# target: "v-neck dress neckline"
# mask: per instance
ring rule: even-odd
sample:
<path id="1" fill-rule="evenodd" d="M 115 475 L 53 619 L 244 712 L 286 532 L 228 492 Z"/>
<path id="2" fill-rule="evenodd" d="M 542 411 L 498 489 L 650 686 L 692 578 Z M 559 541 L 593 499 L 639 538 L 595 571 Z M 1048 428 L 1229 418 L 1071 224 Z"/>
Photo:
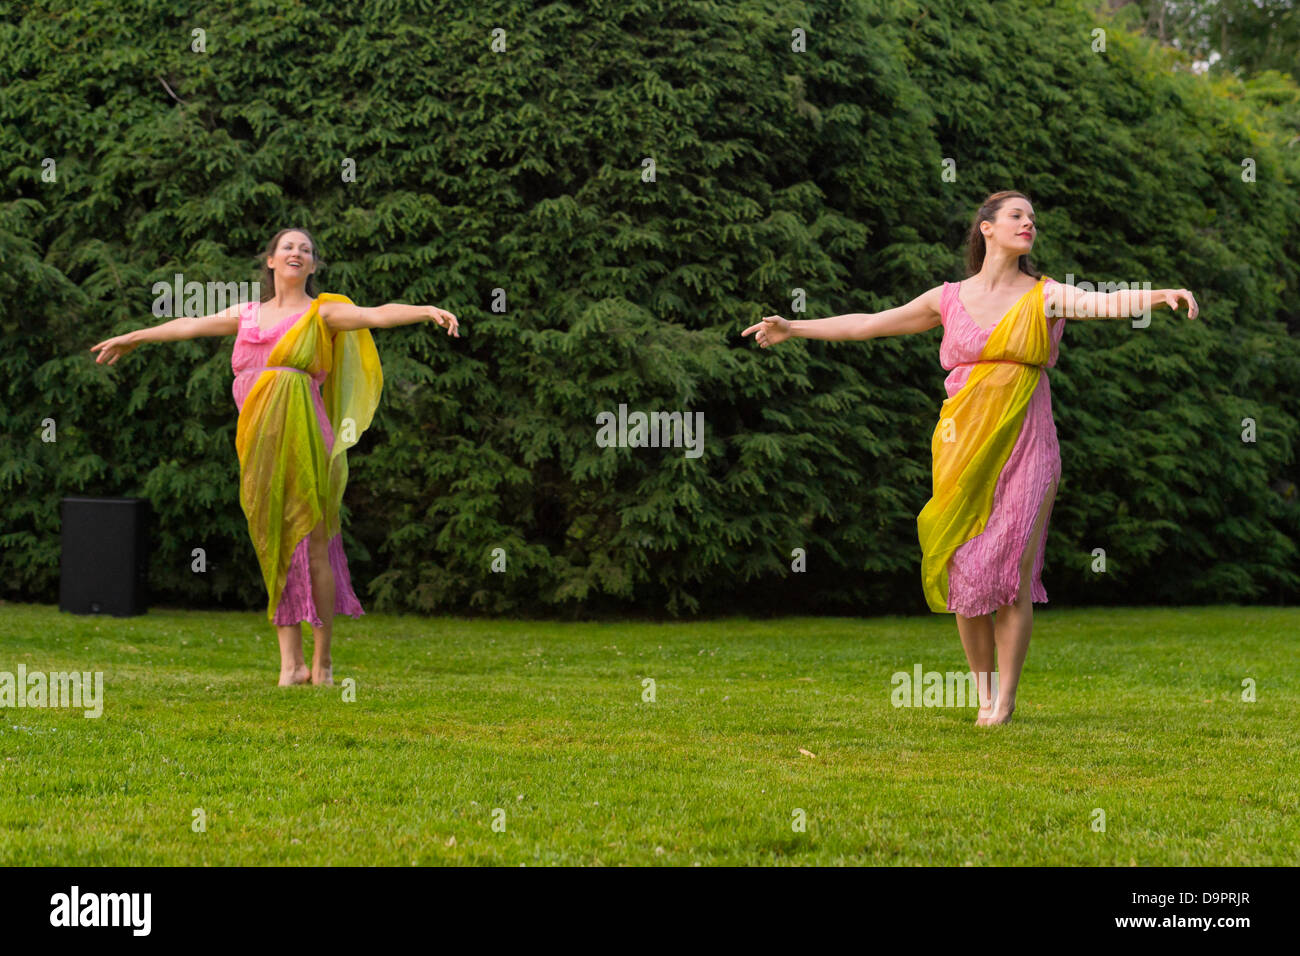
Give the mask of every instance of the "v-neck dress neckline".
<path id="1" fill-rule="evenodd" d="M 991 334 L 1004 319 L 1015 310 L 1028 295 L 1036 290 L 1044 280 L 1040 277 L 1033 286 L 1018 298 L 994 324 L 986 329 L 977 323 L 960 298 L 960 288 L 962 281 L 958 282 L 955 296 L 957 304 L 972 325 L 983 334 Z"/>
<path id="2" fill-rule="evenodd" d="M 256 317 L 257 325 L 257 329 L 263 337 L 272 335 L 283 327 L 289 320 L 299 318 L 311 309 L 311 305 L 296 313 L 285 317 L 273 327 L 269 329 L 262 329 L 260 325 L 260 312 L 262 303 L 257 303 L 257 313 Z"/>

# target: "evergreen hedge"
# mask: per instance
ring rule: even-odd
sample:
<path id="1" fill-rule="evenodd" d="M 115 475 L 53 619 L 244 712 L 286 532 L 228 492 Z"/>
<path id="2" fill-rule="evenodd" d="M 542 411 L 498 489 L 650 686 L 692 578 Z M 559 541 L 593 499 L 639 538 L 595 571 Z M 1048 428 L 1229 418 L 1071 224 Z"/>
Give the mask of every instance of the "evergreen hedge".
<path id="1" fill-rule="evenodd" d="M 326 261 L 321 286 L 363 303 L 436 303 L 461 317 L 460 341 L 427 324 L 376 333 L 387 384 L 375 425 L 352 454 L 345 534 L 358 591 L 368 609 L 529 613 L 924 612 L 915 517 L 929 496 L 929 440 L 943 398 L 940 333 L 837 344 L 794 342 L 763 352 L 739 332 L 763 314 L 809 317 L 886 309 L 961 275 L 962 242 L 977 202 L 994 189 L 1020 188 L 1034 199 L 1041 232 L 1035 261 L 1050 276 L 1192 288 L 1203 308 L 1201 322 L 1159 311 L 1145 330 L 1122 321 L 1069 323 L 1051 384 L 1065 470 L 1049 533 L 1045 583 L 1053 603 L 1294 602 L 1300 582 L 1296 393 L 1300 390 L 1300 169 L 1294 82 L 1275 73 L 1247 81 L 1192 76 L 1176 53 L 1116 26 L 1084 3 L 613 1 L 600 4 L 228 3 L 19 2 L 0 17 L 0 169 L 8 194 L 0 207 L 0 597 L 56 600 L 61 496 L 145 495 L 156 513 L 150 582 L 158 602 L 257 608 L 266 600 L 238 501 L 229 339 L 146 346 L 111 368 L 92 362 L 91 343 L 157 321 L 150 313 L 154 282 L 254 280 L 256 254 L 282 225 L 311 228 Z M 704 450 L 599 447 L 596 415 L 628 409 L 704 412 Z M 208 572 L 191 571 L 193 548 L 206 549 Z M 1092 572 L 1093 548 L 1106 549 L 1107 574 Z M 805 549 L 807 572 L 791 572 L 794 548 Z M 1244 418 L 1257 422 L 1257 442 L 1241 441 Z M 42 441 L 44 420 L 55 419 L 58 441 Z M 506 572 L 491 571 L 495 548 L 505 549 Z"/>

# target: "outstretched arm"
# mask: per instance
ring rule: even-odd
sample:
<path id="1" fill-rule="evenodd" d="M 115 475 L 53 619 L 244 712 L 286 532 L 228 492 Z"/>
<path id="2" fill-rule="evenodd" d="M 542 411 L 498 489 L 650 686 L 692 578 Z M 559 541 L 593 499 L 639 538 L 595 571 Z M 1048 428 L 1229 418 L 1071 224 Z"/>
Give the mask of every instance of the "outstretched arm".
<path id="1" fill-rule="evenodd" d="M 1072 285 L 1057 284 L 1049 288 L 1045 296 L 1045 308 L 1049 319 L 1063 316 L 1067 318 L 1081 319 L 1128 318 L 1148 314 L 1152 308 L 1165 305 L 1177 312 L 1180 299 L 1185 300 L 1189 319 L 1195 319 L 1199 313 L 1199 306 L 1190 292 L 1185 289 L 1140 290 L 1136 289 L 1120 290 L 1107 293 L 1083 291 Z"/>
<path id="2" fill-rule="evenodd" d="M 137 330 L 102 341 L 91 347 L 90 351 L 99 353 L 96 357 L 97 364 L 113 364 L 145 342 L 160 342 L 185 340 L 199 337 L 229 335 L 238 333 L 239 312 L 244 304 L 238 304 L 216 313 L 199 317 L 183 316 L 155 326 Z"/>
<path id="3" fill-rule="evenodd" d="M 392 303 L 374 307 L 363 307 L 347 302 L 325 302 L 318 307 L 320 315 L 330 329 L 334 331 L 348 331 L 370 328 L 389 328 L 431 320 L 448 330 L 449 335 L 459 337 L 457 318 L 451 313 L 433 306 L 408 305 Z"/>
<path id="4" fill-rule="evenodd" d="M 851 313 L 818 320 L 787 320 L 779 316 L 770 316 L 744 330 L 743 336 L 755 335 L 760 346 L 766 348 L 793 337 L 834 341 L 865 340 L 874 338 L 923 332 L 940 325 L 942 286 L 931 289 L 904 305 L 878 313 Z"/>

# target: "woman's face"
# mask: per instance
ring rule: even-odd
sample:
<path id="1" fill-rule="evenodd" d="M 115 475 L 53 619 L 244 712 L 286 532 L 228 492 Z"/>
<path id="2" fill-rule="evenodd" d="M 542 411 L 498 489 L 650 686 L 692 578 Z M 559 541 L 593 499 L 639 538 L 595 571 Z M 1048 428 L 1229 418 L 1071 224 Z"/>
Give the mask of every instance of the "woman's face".
<path id="1" fill-rule="evenodd" d="M 305 283 L 306 277 L 314 272 L 316 268 L 314 253 L 310 239 L 304 233 L 297 231 L 290 231 L 281 236 L 274 252 L 268 259 L 268 267 L 273 270 L 277 278 L 284 278 L 296 284 Z"/>
<path id="2" fill-rule="evenodd" d="M 1032 205 L 1026 200 L 1013 197 L 1002 204 L 995 215 L 995 220 L 981 223 L 981 228 L 987 244 L 1001 246 L 1016 255 L 1028 254 L 1031 250 L 1036 234 L 1036 224 Z"/>

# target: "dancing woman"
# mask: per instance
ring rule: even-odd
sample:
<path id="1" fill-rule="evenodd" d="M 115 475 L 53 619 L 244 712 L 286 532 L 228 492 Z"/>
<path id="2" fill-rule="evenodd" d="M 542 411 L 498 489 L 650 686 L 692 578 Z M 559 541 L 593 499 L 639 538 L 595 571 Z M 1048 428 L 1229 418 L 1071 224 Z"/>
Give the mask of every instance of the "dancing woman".
<path id="1" fill-rule="evenodd" d="M 1037 234 L 1035 212 L 1025 194 L 1006 190 L 987 197 L 976 213 L 968 235 L 966 280 L 936 286 L 905 305 L 874 314 L 851 313 L 819 320 L 789 320 L 773 315 L 746 329 L 764 349 L 793 337 L 840 341 L 925 332 L 943 323 L 940 362 L 950 373 L 944 382 L 947 395 L 932 439 L 933 495 L 918 517 L 923 591 L 932 612 L 954 612 L 966 657 L 977 680 L 980 705 L 976 725 L 1005 724 L 1011 717 L 1032 628 L 1032 602 L 1048 602 L 1041 578 L 1047 528 L 1062 468 L 1046 369 L 1055 365 L 1066 318 L 1111 318 L 1145 315 L 1156 304 L 1177 309 L 1182 298 L 1194 320 L 1199 307 L 1187 289 L 1089 293 L 1042 276 L 1027 259 Z"/>
<path id="2" fill-rule="evenodd" d="M 317 292 L 314 275 L 321 263 L 313 239 L 305 229 L 292 228 L 279 231 L 265 249 L 260 301 L 243 303 L 203 317 L 184 317 L 102 341 L 91 348 L 97 362 L 111 365 L 143 343 L 235 334 L 233 395 L 239 411 L 236 445 L 240 466 L 240 499 L 268 595 L 268 617 L 276 627 L 281 655 L 280 685 L 332 684 L 332 621 L 337 612 L 359 617 L 364 612 L 354 592 L 342 544 L 339 513 L 348 473 L 346 453 L 370 424 L 382 390 L 382 370 L 370 331 L 431 320 L 458 337 L 458 321 L 453 314 L 432 306 L 393 304 L 361 308 L 342 295 Z M 310 672 L 303 658 L 301 623 L 309 620 L 315 640 Z"/>

